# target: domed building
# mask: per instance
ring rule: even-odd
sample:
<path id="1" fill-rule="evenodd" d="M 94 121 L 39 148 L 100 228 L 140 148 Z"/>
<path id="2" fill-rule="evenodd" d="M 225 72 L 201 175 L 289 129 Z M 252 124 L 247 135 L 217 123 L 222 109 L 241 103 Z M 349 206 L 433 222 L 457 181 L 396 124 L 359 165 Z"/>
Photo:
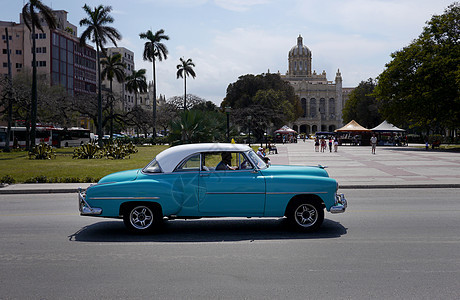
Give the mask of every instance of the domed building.
<path id="1" fill-rule="evenodd" d="M 288 125 L 299 133 L 311 134 L 320 131 L 332 131 L 343 126 L 342 112 L 345 102 L 348 98 L 348 94 L 352 89 L 346 88 L 342 88 L 342 79 L 340 71 L 338 70 L 335 77 L 335 81 L 328 81 L 325 70 L 318 74 L 312 68 L 312 53 L 308 47 L 303 44 L 303 38 L 299 35 L 296 45 L 292 47 L 288 54 L 288 72 L 280 77 L 288 82 L 294 87 L 295 93 L 299 96 L 303 111 L 302 116 L 294 122 Z"/>

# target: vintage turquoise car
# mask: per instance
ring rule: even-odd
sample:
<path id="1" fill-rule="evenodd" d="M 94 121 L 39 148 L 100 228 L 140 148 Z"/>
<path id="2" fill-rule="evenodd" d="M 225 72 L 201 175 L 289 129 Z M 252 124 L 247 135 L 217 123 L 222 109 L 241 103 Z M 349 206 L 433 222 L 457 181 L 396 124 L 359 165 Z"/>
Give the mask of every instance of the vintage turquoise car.
<path id="1" fill-rule="evenodd" d="M 337 194 L 338 184 L 321 166 L 310 167 L 296 166 L 267 165 L 249 146 L 236 144 L 203 143 L 182 145 L 169 148 L 158 154 L 145 168 L 115 173 L 104 177 L 96 184 L 79 193 L 79 208 L 81 215 L 114 218 L 122 218 L 126 226 L 133 231 L 146 232 L 158 227 L 165 219 L 194 219 L 204 217 L 285 217 L 292 226 L 303 231 L 313 231 L 318 229 L 324 221 L 324 209 L 332 213 L 344 213 L 348 204 L 343 194 Z"/>

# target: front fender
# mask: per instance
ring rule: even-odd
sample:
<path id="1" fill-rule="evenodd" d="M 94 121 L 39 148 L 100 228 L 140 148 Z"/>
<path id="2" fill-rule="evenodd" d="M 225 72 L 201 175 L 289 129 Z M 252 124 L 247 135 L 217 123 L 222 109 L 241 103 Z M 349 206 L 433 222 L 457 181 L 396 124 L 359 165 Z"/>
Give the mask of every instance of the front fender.
<path id="1" fill-rule="evenodd" d="M 337 181 L 328 177 L 323 177 L 303 175 L 284 175 L 275 177 L 271 176 L 266 178 L 267 193 L 266 198 L 266 206 L 265 215 L 270 216 L 283 215 L 286 208 L 290 200 L 297 195 L 315 195 L 319 197 L 328 211 L 335 203 L 335 195 L 337 188 Z"/>

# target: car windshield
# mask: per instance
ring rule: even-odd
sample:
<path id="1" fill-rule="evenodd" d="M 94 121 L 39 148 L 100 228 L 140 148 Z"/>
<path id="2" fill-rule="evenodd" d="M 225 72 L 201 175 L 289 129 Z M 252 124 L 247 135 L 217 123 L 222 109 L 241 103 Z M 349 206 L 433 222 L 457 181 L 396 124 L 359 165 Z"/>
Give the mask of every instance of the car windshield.
<path id="1" fill-rule="evenodd" d="M 257 168 L 262 169 L 264 169 L 268 167 L 268 165 L 264 162 L 260 156 L 256 154 L 253 150 L 251 150 L 246 153 L 250 160 L 255 164 Z"/>
<path id="2" fill-rule="evenodd" d="M 154 160 L 145 167 L 142 171 L 146 173 L 160 173 L 162 172 L 160 167 L 155 158 Z"/>

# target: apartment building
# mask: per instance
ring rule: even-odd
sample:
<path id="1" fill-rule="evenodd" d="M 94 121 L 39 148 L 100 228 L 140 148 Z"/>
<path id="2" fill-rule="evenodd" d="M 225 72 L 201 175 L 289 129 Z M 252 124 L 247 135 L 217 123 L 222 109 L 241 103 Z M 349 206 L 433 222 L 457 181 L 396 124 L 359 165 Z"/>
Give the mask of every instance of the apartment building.
<path id="1" fill-rule="evenodd" d="M 53 11 L 57 21 L 57 28 L 53 30 L 46 26 L 44 19 L 42 26 L 44 31 L 37 30 L 35 35 L 36 45 L 36 50 L 37 72 L 38 76 L 44 77 L 49 81 L 51 85 L 60 85 L 66 88 L 70 95 L 77 93 L 96 93 L 97 74 L 96 51 L 90 46 L 80 47 L 76 26 L 68 22 L 67 17 L 67 12 L 63 10 Z M 0 21 L 0 33 L 2 41 L 0 45 L 1 50 L 0 67 L 0 74 L 8 74 L 8 67 L 6 39 L 9 40 L 10 55 L 12 67 L 12 72 L 13 78 L 17 73 L 31 71 L 32 67 L 32 37 L 31 33 L 25 24 L 20 13 L 20 23 Z M 8 28 L 8 36 L 6 36 L 5 28 Z"/>

